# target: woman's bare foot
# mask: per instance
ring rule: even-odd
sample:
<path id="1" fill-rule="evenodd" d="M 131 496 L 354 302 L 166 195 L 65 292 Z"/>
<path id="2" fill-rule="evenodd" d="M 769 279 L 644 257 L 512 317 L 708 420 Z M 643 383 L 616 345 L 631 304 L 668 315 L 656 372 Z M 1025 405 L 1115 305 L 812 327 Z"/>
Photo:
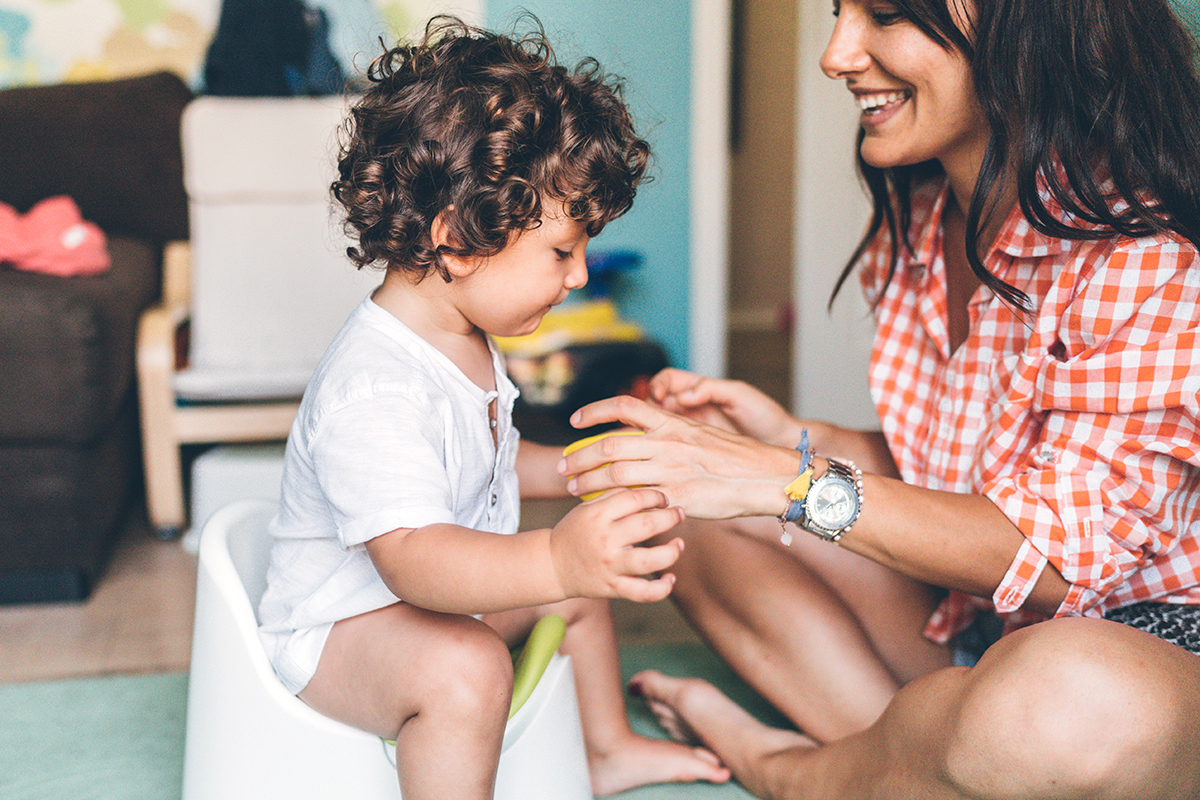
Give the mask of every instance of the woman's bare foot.
<path id="1" fill-rule="evenodd" d="M 674 678 L 649 669 L 633 676 L 629 684 L 630 693 L 643 697 L 666 731 L 678 741 L 708 749 L 740 779 L 748 767 L 762 759 L 788 750 L 816 748 L 817 742 L 796 731 L 773 728 L 760 722 L 708 682 L 693 678 Z"/>
<path id="2" fill-rule="evenodd" d="M 657 783 L 707 781 L 721 784 L 730 778 L 730 773 L 713 753 L 704 748 L 681 744 L 677 742 L 640 736 L 632 733 L 601 753 L 589 748 L 589 765 L 593 793 L 598 796 L 610 795 L 643 785 Z"/>

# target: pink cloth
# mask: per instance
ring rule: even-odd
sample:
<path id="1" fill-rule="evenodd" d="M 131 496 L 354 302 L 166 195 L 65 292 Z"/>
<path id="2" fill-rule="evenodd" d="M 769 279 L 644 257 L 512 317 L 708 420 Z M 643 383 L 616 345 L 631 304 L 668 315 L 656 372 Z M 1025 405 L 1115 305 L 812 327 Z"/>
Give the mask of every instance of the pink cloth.
<path id="1" fill-rule="evenodd" d="M 83 220 L 77 204 L 67 195 L 44 199 L 23 215 L 10 206 L 0 202 L 0 262 L 9 264 L 18 270 L 31 271 L 61 276 L 92 275 L 106 271 L 111 266 L 105 236 L 95 224 Z"/>

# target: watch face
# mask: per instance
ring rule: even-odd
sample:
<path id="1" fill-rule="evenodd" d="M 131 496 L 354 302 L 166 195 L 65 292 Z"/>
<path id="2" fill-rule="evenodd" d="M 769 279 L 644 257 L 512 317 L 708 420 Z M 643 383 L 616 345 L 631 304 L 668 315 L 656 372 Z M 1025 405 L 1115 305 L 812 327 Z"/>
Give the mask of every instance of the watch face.
<path id="1" fill-rule="evenodd" d="M 810 498 L 807 504 L 809 517 L 815 524 L 830 530 L 838 530 L 848 525 L 853 521 L 857 508 L 857 499 L 853 488 L 840 481 L 827 481 L 817 488 L 815 495 Z"/>

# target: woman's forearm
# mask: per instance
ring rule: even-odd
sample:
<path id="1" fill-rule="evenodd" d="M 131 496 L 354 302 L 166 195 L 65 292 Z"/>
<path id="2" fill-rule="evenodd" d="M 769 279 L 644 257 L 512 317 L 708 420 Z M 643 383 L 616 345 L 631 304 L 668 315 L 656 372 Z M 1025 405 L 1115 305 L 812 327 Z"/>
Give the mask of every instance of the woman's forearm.
<path id="1" fill-rule="evenodd" d="M 852 530 L 840 539 L 840 545 L 917 580 L 983 597 L 991 597 L 1010 567 L 1025 536 L 987 497 L 923 489 L 876 475 L 865 474 L 863 481 L 863 511 Z M 1025 606 L 1047 615 L 1054 615 L 1070 586 L 1053 567 L 1046 568 Z"/>
<path id="2" fill-rule="evenodd" d="M 863 471 L 886 477 L 899 478 L 899 473 L 882 432 L 877 430 L 858 430 L 836 426 L 816 421 L 805 421 L 804 424 L 809 432 L 810 442 L 815 450 L 822 455 L 830 455 L 855 462 Z"/>

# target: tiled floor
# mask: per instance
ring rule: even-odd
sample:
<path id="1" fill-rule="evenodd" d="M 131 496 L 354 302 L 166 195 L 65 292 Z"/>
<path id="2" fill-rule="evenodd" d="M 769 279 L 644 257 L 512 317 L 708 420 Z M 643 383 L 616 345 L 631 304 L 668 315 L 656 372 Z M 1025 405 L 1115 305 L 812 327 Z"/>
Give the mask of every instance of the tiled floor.
<path id="1" fill-rule="evenodd" d="M 194 601 L 196 559 L 179 544 L 156 541 L 140 512 L 127 526 L 116 548 L 109 568 L 90 599 L 84 603 L 0 606 L 0 683 L 133 672 L 149 672 L 186 669 L 189 662 Z M 616 603 L 614 613 L 623 642 L 682 641 L 694 636 L 668 602 L 643 607 L 632 603 Z M 549 525 L 564 511 L 562 503 L 542 502 L 527 505 L 525 527 Z"/>

